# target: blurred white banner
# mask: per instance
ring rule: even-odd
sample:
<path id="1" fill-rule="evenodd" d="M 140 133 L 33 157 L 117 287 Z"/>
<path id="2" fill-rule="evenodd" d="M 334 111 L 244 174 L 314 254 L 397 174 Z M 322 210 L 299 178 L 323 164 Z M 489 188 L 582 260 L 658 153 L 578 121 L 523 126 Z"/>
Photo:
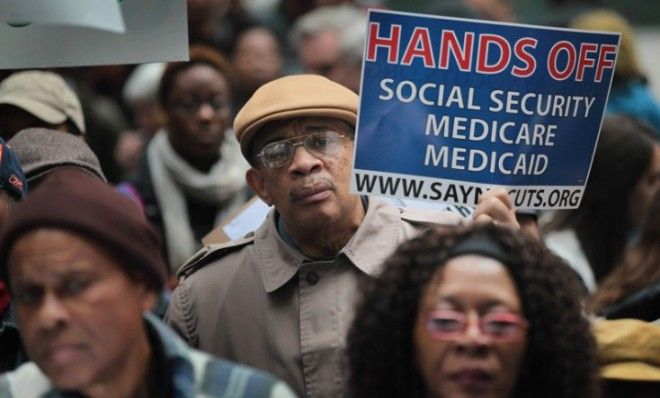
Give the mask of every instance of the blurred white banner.
<path id="1" fill-rule="evenodd" d="M 16 27 L 34 24 L 43 25 L 72 25 L 110 31 L 118 33 L 123 33 L 125 29 L 120 7 L 120 3 L 116 0 L 0 0 L 0 21 Z"/>
<path id="2" fill-rule="evenodd" d="M 56 67 L 178 61 L 188 60 L 188 46 L 186 8 L 186 0 L 0 0 L 0 69 L 14 69 Z"/>

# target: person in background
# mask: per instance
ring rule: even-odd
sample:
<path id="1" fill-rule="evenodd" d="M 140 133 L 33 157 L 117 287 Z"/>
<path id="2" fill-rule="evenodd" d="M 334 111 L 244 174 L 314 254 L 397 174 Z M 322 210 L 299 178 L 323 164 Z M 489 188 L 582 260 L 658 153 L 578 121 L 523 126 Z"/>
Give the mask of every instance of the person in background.
<path id="1" fill-rule="evenodd" d="M 475 11 L 482 19 L 486 19 L 494 21 L 507 22 L 513 22 L 515 18 L 512 0 L 463 0 L 467 6 Z"/>
<path id="2" fill-rule="evenodd" d="M 291 25 L 303 15 L 317 8 L 325 6 L 334 6 L 347 4 L 352 6 L 357 5 L 358 1 L 354 0 L 280 0 L 280 9 L 283 14 L 288 25 Z"/>
<path id="3" fill-rule="evenodd" d="M 98 179 L 79 169 L 56 170 L 16 208 L 2 229 L 0 242 L 0 277 L 7 283 L 15 303 L 20 332 L 32 362 L 0 377 L 0 397 L 84 396 L 94 398 L 117 397 L 191 397 L 207 396 L 266 397 L 294 397 L 286 386 L 268 375 L 192 350 L 162 323 L 149 313 L 166 281 L 166 267 L 161 253 L 159 236 L 132 202 Z"/>
<path id="4" fill-rule="evenodd" d="M 259 88 L 234 119 L 234 128 L 242 153 L 252 166 L 245 176 L 249 185 L 262 201 L 274 207 L 259 228 L 242 239 L 205 248 L 192 257 L 179 271 L 180 282 L 175 290 L 165 319 L 190 344 L 202 350 L 268 371 L 283 379 L 302 397 L 342 397 L 346 395 L 345 338 L 354 313 L 353 306 L 362 280 L 377 277 L 382 270 L 382 262 L 400 243 L 417 235 L 433 225 L 455 224 L 464 221 L 458 214 L 440 211 L 401 209 L 379 198 L 352 194 L 349 189 L 359 96 L 347 88 L 320 75 L 293 75 L 274 80 Z M 510 199 L 502 188 L 485 193 L 473 214 L 474 220 L 518 227 Z"/>
<path id="5" fill-rule="evenodd" d="M 229 8 L 230 0 L 187 0 L 187 21 L 189 42 L 192 44 L 204 44 L 209 45 L 224 35 L 221 35 L 222 29 L 220 22 L 227 13 Z M 228 39 L 223 37 L 223 42 Z"/>
<path id="6" fill-rule="evenodd" d="M 546 0 L 545 2 L 550 8 L 545 12 L 540 12 L 533 16 L 531 23 L 566 28 L 570 28 L 572 20 L 578 15 L 591 10 L 603 8 L 603 0 Z"/>
<path id="7" fill-rule="evenodd" d="M 291 47 L 296 51 L 299 64 L 305 73 L 319 74 L 345 86 L 355 92 L 359 92 L 360 84 L 362 55 L 364 48 L 367 16 L 364 10 L 354 5 L 348 4 L 342 4 L 315 8 L 298 19 L 291 29 L 290 36 Z"/>
<path id="8" fill-rule="evenodd" d="M 606 114 L 622 114 L 637 118 L 651 125 L 655 130 L 656 138 L 660 139 L 660 104 L 653 96 L 648 86 L 648 80 L 641 68 L 637 52 L 635 34 L 631 25 L 623 16 L 613 10 L 603 9 L 593 9 L 579 14 L 571 21 L 570 28 L 599 31 L 620 32 L 621 35 L 612 84 L 606 107 Z"/>
<path id="9" fill-rule="evenodd" d="M 24 198 L 27 193 L 28 185 L 16 155 L 10 147 L 0 137 L 0 227 L 2 226 L 16 203 Z M 4 282 L 0 280 L 0 373 L 12 370 L 27 360 L 20 338 L 13 309 L 10 303 L 9 293 Z"/>
<path id="10" fill-rule="evenodd" d="M 224 57 L 210 47 L 194 46 L 190 49 L 190 61 L 168 64 L 161 79 L 159 91 L 159 100 L 166 117 L 165 127 L 156 133 L 148 145 L 137 177 L 130 182 L 143 204 L 146 216 L 158 229 L 164 238 L 168 262 L 173 271 L 181 266 L 201 245 L 200 240 L 219 222 L 248 199 L 249 193 L 244 177 L 248 165 L 242 157 L 238 143 L 232 133 L 230 127 L 233 92 L 232 88 L 233 76 L 230 64 Z"/>
<path id="11" fill-rule="evenodd" d="M 41 128 L 31 128 L 19 132 L 10 141 L 20 162 L 30 187 L 35 188 L 52 172 L 63 169 L 74 169 L 83 171 L 103 182 L 107 182 L 98 159 L 86 143 L 68 134 L 59 134 L 54 131 Z M 153 312 L 162 319 L 165 312 L 171 291 L 167 288 L 161 296 Z M 121 187 L 115 187 L 119 192 L 132 199 L 138 208 L 142 209 L 141 204 L 134 191 L 127 191 Z M 170 273 L 168 267 L 167 269 L 168 276 Z"/>
<path id="12" fill-rule="evenodd" d="M 129 76 L 125 84 L 122 92 L 123 100 L 132 112 L 134 119 L 134 123 L 139 133 L 145 137 L 145 141 L 149 141 L 163 125 L 165 120 L 158 96 L 159 84 L 166 66 L 164 63 L 150 63 L 137 66 Z"/>
<path id="13" fill-rule="evenodd" d="M 35 188 L 44 177 L 55 170 L 62 168 L 77 168 L 88 173 L 101 181 L 106 182 L 106 178 L 101 168 L 98 158 L 86 143 L 74 136 L 67 134 L 61 134 L 57 131 L 41 128 L 28 128 L 17 133 L 8 143 L 17 155 L 30 187 Z"/>
<path id="14" fill-rule="evenodd" d="M 129 107 L 133 117 L 135 129 L 123 131 L 120 135 L 114 153 L 115 160 L 121 170 L 123 178 L 135 177 L 139 168 L 139 162 L 143 155 L 145 146 L 159 129 L 163 127 L 165 120 L 163 112 L 158 100 L 158 87 L 165 67 L 164 63 L 150 63 L 137 66 L 129 76 L 123 89 L 123 95 L 124 103 Z"/>
<path id="15" fill-rule="evenodd" d="M 596 390 L 596 352 L 588 321 L 581 313 L 579 280 L 559 257 L 555 256 L 538 241 L 521 232 L 489 225 L 434 229 L 400 246 L 383 266 L 383 274 L 366 287 L 348 336 L 348 355 L 351 372 L 351 397 L 461 398 L 465 397 L 518 398 L 576 398 L 593 397 Z"/>
<path id="16" fill-rule="evenodd" d="M 18 157 L 13 149 L 0 137 L 0 227 L 14 205 L 14 204 L 26 196 L 28 188 L 27 180 L 24 174 Z"/>
<path id="17" fill-rule="evenodd" d="M 0 135 L 6 141 L 10 140 L 15 134 L 24 129 L 32 127 L 40 127 L 65 132 L 81 137 L 85 135 L 85 123 L 81 104 L 76 94 L 60 75 L 47 71 L 34 71 L 15 72 L 0 82 Z"/>
<path id="18" fill-rule="evenodd" d="M 187 0 L 188 38 L 190 45 L 206 45 L 226 54 L 231 45 L 235 40 L 235 33 L 238 27 L 243 25 L 251 19 L 243 7 L 243 1 L 233 0 Z"/>
<path id="19" fill-rule="evenodd" d="M 240 109 L 244 104 L 260 86 L 283 75 L 284 61 L 281 45 L 274 31 L 264 25 L 250 24 L 237 32 L 235 42 L 231 54 L 231 59 L 236 75 L 236 82 L 235 86 L 237 91 L 234 106 L 236 110 Z"/>
<path id="20" fill-rule="evenodd" d="M 103 66 L 61 69 L 61 72 L 74 87 L 82 106 L 87 130 L 86 141 L 98 158 L 104 173 L 110 183 L 115 184 L 120 181 L 120 173 L 119 168 L 114 158 L 114 153 L 120 133 L 128 128 L 127 118 L 121 107 L 121 92 L 129 70 L 128 65 L 101 65 Z"/>
<path id="21" fill-rule="evenodd" d="M 660 191 L 658 189 L 650 207 L 639 237 L 626 252 L 622 262 L 614 268 L 612 272 L 604 279 L 593 296 L 590 300 L 590 308 L 594 313 L 599 314 L 629 297 L 660 282 Z M 646 305 L 652 305 L 656 308 L 649 308 L 649 312 L 658 314 L 657 319 L 660 319 L 660 310 L 653 302 Z"/>
<path id="22" fill-rule="evenodd" d="M 514 13 L 513 5 L 511 0 L 443 0 L 438 2 L 430 2 L 425 11 L 427 13 L 437 15 L 463 18 L 482 19 L 504 22 L 512 22 L 516 19 Z"/>
<path id="23" fill-rule="evenodd" d="M 660 184 L 660 148 L 651 127 L 635 119 L 624 116 L 606 116 L 603 121 L 589 176 L 580 207 L 576 209 L 557 211 L 542 228 L 543 239 L 549 248 L 564 258 L 581 277 L 588 293 L 595 292 L 597 285 L 622 259 L 631 234 L 639 227 Z"/>
<path id="24" fill-rule="evenodd" d="M 597 341 L 601 383 L 602 387 L 602 398 L 655 398 L 660 396 L 660 325 L 633 319 L 621 319 L 617 320 L 596 320 L 592 328 Z"/>

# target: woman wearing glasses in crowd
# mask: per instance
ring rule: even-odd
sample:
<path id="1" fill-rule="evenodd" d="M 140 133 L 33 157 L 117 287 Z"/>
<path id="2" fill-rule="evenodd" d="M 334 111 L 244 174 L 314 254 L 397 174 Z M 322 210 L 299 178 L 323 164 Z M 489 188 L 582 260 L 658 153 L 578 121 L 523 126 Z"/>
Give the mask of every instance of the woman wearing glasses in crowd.
<path id="1" fill-rule="evenodd" d="M 596 369 L 595 344 L 590 333 L 588 321 L 582 316 L 579 298 L 579 281 L 564 263 L 535 240 L 521 233 L 492 226 L 475 225 L 453 229 L 433 230 L 402 245 L 386 263 L 381 277 L 371 283 L 357 312 L 348 338 L 352 393 L 356 397 L 431 397 L 435 398 L 502 397 L 594 397 L 596 389 Z"/>
<path id="2" fill-rule="evenodd" d="M 166 243 L 167 257 L 171 268 L 174 272 L 199 248 L 201 239 L 220 221 L 249 198 L 244 175 L 249 166 L 241 154 L 239 145 L 230 129 L 232 102 L 233 76 L 229 62 L 214 49 L 202 46 L 194 46 L 190 48 L 189 61 L 168 64 L 161 79 L 159 91 L 159 99 L 167 118 L 165 128 L 158 132 L 150 142 L 138 178 L 132 183 L 143 204 L 146 216 L 161 232 Z"/>

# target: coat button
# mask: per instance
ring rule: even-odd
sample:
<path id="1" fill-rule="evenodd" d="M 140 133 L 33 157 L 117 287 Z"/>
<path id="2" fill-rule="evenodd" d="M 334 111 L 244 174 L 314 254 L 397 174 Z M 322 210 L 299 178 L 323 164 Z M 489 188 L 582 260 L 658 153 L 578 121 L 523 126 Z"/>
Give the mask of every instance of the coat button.
<path id="1" fill-rule="evenodd" d="M 319 276 L 315 271 L 314 273 L 313 271 L 306 274 L 305 279 L 309 285 L 315 285 L 317 282 L 318 284 Z"/>

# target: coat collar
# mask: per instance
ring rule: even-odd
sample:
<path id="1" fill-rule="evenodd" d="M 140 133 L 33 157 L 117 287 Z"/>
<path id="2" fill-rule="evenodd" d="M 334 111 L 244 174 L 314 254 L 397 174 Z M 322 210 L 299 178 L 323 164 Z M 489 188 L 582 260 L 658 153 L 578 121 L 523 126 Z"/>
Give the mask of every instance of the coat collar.
<path id="1" fill-rule="evenodd" d="M 399 209 L 382 200 L 370 197 L 367 211 L 361 225 L 346 245 L 337 256 L 345 255 L 353 265 L 368 275 L 375 276 L 380 274 L 383 262 L 398 243 L 400 232 L 400 213 Z M 274 209 L 269 212 L 265 221 L 255 234 L 254 247 L 257 258 L 257 262 L 265 290 L 269 293 L 278 289 L 290 280 L 297 272 L 304 262 L 311 260 L 297 250 L 293 248 L 282 239 L 277 231 L 276 222 L 276 213 Z"/>

